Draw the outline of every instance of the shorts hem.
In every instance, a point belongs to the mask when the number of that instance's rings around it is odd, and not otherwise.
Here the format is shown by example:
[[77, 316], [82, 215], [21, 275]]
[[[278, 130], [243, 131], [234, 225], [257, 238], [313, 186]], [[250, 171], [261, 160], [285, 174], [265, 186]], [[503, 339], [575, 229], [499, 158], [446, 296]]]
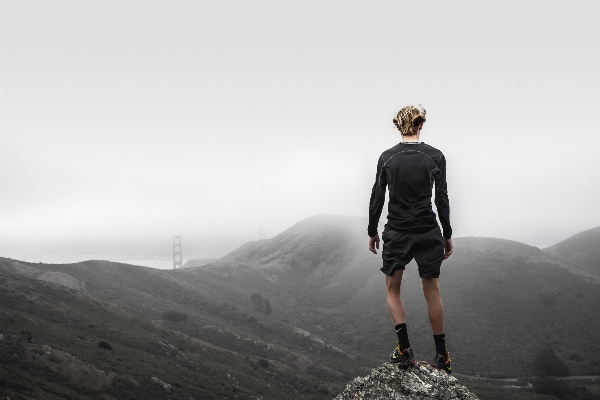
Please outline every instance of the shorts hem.
[[[441, 261], [438, 265], [432, 266], [426, 266], [422, 268], [419, 268], [419, 276], [422, 278], [439, 278], [441, 271], [441, 263], [442, 265]], [[423, 270], [426, 272], [421, 273], [421, 270]]]
[[440, 276], [439, 272], [438, 274], [432, 274], [426, 273], [428, 274], [420, 275], [421, 278], [439, 278]]
[[381, 268], [380, 269], [381, 272], [388, 276], [393, 276], [396, 270], [405, 270], [405, 265], [401, 265], [395, 264], [391, 269], [383, 267]]

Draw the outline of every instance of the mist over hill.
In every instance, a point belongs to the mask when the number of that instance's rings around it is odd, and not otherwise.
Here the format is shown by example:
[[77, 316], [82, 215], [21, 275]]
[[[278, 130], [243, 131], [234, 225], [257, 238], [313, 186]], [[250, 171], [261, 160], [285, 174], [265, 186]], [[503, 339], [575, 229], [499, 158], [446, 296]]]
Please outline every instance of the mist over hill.
[[577, 234], [543, 250], [548, 253], [556, 256], [564, 260], [569, 263], [574, 264], [591, 273], [600, 276], [600, 227], [596, 227]]
[[[89, 261], [73, 264], [43, 264], [0, 258], [1, 301], [0, 308], [0, 349], [6, 354], [19, 354], [19, 364], [2, 362], [16, 393], [37, 393], [63, 390], [83, 394], [70, 371], [75, 367], [105, 371], [86, 389], [102, 393], [135, 393], [134, 388], [144, 386], [152, 396], [202, 396], [206, 398], [332, 398], [356, 375], [365, 375], [386, 361], [396, 339], [385, 304], [384, 275], [380, 272], [381, 258], [367, 251], [366, 218], [322, 215], [304, 219], [272, 239], [249, 242], [215, 262], [193, 268], [161, 270], [104, 261]], [[594, 339], [600, 332], [600, 322], [593, 316], [600, 315], [600, 282], [580, 264], [570, 264], [567, 253], [559, 255], [517, 242], [491, 238], [455, 238], [455, 253], [443, 264], [440, 284], [445, 307], [448, 342], [455, 372], [472, 375], [489, 373], [513, 377], [536, 374], [532, 361], [539, 352], [550, 347], [574, 374], [600, 374], [600, 346]], [[411, 343], [418, 360], [431, 360], [434, 347], [416, 264], [410, 263], [404, 275], [402, 291]], [[580, 254], [593, 254], [599, 243], [592, 241], [577, 248]], [[37, 376], [50, 367], [53, 381], [42, 384]], [[112, 351], [99, 347], [100, 340], [111, 344]], [[50, 354], [41, 346], [51, 346]]]
[[[134, 237], [116, 237], [109, 239], [104, 238], [95, 240], [88, 238], [67, 240], [63, 238], [49, 239], [43, 241], [18, 238], [2, 238], [0, 245], [0, 254], [5, 257], [26, 261], [53, 264], [74, 263], [84, 260], [107, 260], [162, 269], [172, 268], [172, 236], [166, 235], [154, 235], [148, 234], [148, 236]], [[194, 261], [205, 259], [217, 259], [227, 254], [253, 238], [233, 235], [200, 235], [188, 234], [184, 232], [182, 236], [182, 244], [185, 260]]]
[[[455, 238], [455, 254], [443, 263], [440, 282], [446, 313], [449, 348], [459, 350], [452, 355], [456, 366], [469, 373], [484, 373], [488, 370], [514, 375], [528, 374], [532, 356], [540, 347], [551, 346], [566, 358], [570, 353], [593, 354], [589, 338], [600, 332], [600, 324], [589, 323], [589, 318], [599, 312], [599, 281], [591, 279], [575, 267], [535, 247], [508, 240], [491, 238]], [[381, 259], [367, 251], [366, 219], [331, 216], [317, 216], [302, 221], [271, 240], [249, 243], [204, 270], [216, 278], [239, 283], [277, 298], [277, 303], [288, 315], [301, 314], [308, 329], [321, 330], [346, 345], [364, 349], [364, 354], [384, 356], [395, 339], [385, 304], [384, 277], [380, 271]], [[426, 314], [426, 307], [416, 266], [413, 261], [406, 269], [402, 289], [412, 346], [425, 359], [433, 356], [430, 329]], [[571, 365], [574, 371], [596, 369], [594, 355], [586, 362]]]

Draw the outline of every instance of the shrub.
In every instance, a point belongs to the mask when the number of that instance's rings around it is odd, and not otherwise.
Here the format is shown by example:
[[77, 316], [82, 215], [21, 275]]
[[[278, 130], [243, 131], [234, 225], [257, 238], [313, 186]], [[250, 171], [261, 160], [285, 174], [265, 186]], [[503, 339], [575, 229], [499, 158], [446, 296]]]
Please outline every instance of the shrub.
[[255, 293], [251, 295], [251, 301], [253, 304], [255, 310], [263, 313], [269, 315], [272, 313], [272, 308], [270, 302], [267, 297], [263, 298], [259, 293]]
[[60, 363], [63, 361], [58, 358], [53, 354], [52, 353], [49, 357], [49, 359], [51, 362]]
[[536, 392], [542, 394], [559, 395], [559, 390], [558, 381], [554, 378], [539, 378], [534, 380], [533, 386], [534, 386]]
[[185, 313], [174, 311], [167, 311], [162, 313], [162, 319], [175, 322], [182, 321], [188, 318], [188, 315]]
[[268, 368], [269, 366], [269, 364], [267, 360], [263, 359], [259, 359], [259, 365], [263, 368]]
[[99, 348], [100, 347], [108, 350], [112, 350], [112, 346], [107, 342], [103, 340], [98, 343]]
[[535, 373], [542, 376], [565, 376], [569, 375], [569, 370], [562, 360], [557, 356], [552, 348], [548, 347], [539, 351], [533, 360], [532, 365], [534, 372]]
[[581, 355], [578, 353], [574, 352], [569, 354], [568, 359], [572, 361], [581, 361], [582, 359]]
[[559, 399], [572, 400], [576, 399], [581, 400], [590, 400], [597, 399], [597, 397], [590, 393], [585, 385], [582, 387], [574, 383], [568, 382], [564, 380], [558, 380], [554, 378], [545, 377], [536, 379], [533, 383], [535, 391], [540, 394], [546, 394], [555, 396]]
[[268, 315], [272, 314], [272, 310], [270, 302], [267, 298], [264, 298], [263, 301], [263, 312]]
[[257, 293], [255, 293], [251, 295], [251, 300], [253, 304], [255, 310], [263, 312], [264, 303], [263, 305], [263, 299], [261, 295]]

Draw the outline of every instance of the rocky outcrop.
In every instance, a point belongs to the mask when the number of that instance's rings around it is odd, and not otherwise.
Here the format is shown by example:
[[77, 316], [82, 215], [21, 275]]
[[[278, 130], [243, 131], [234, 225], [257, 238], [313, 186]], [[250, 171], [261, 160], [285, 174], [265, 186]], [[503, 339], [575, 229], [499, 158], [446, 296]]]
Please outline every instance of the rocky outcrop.
[[413, 366], [405, 370], [401, 369], [394, 365], [389, 363], [375, 369], [369, 376], [355, 378], [334, 400], [381, 400], [385, 399], [396, 400], [420, 400], [424, 399], [455, 400], [479, 400], [476, 396], [468, 391], [468, 389], [461, 385], [456, 378], [434, 368], [428, 363], [420, 361]]

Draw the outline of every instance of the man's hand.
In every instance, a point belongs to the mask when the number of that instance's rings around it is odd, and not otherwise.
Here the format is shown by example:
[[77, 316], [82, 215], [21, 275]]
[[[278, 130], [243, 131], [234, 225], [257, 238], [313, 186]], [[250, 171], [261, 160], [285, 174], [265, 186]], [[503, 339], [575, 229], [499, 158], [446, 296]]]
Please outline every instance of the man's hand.
[[379, 249], [379, 245], [380, 239], [378, 233], [376, 236], [372, 237], [369, 238], [369, 249], [372, 253], [377, 254], [377, 250], [375, 249]]
[[445, 238], [444, 236], [443, 240], [444, 250], [444, 257], [443, 259], [445, 260], [450, 257], [450, 256], [453, 252], [453, 246], [452, 239], [450, 238]]

